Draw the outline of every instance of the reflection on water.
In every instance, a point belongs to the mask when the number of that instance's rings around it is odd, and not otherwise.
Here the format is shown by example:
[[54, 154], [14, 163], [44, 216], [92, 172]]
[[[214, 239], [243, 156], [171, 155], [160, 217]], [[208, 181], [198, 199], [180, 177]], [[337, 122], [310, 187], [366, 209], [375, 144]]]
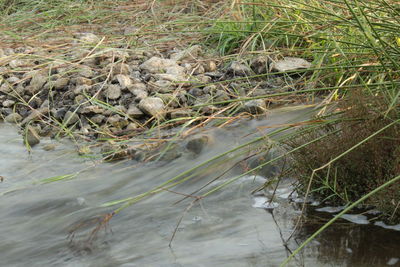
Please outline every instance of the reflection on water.
[[[110, 222], [107, 228], [101, 230], [96, 240], [90, 246], [85, 242], [94, 228], [97, 218], [112, 211], [115, 207], [102, 207], [103, 203], [131, 197], [147, 191], [182, 172], [251, 138], [248, 133], [257, 127], [287, 122], [296, 112], [270, 114], [266, 120], [243, 122], [227, 130], [214, 130], [215, 140], [214, 145], [196, 157], [186, 154], [170, 163], [139, 163], [129, 160], [110, 164], [98, 163], [93, 160], [77, 157], [73, 145], [64, 140], [62, 144], [46, 139], [32, 151], [31, 155], [27, 154], [15, 129], [0, 123], [0, 175], [5, 177], [4, 182], [0, 183], [0, 211], [2, 215], [0, 222], [0, 252], [1, 266], [188, 266], [278, 266], [296, 246], [321, 225], [315, 222], [306, 224], [285, 247], [283, 240], [289, 236], [298, 213], [293, 204], [288, 203], [289, 181], [278, 190], [273, 212], [252, 206], [264, 206], [248, 192], [263, 184], [265, 178], [247, 176], [196, 204], [188, 211], [184, 212], [192, 200], [187, 200], [174, 205], [176, 201], [182, 199], [182, 195], [166, 191], [146, 199], [116, 215]], [[318, 237], [290, 266], [383, 266], [399, 257], [399, 232], [369, 225], [356, 225], [343, 221], [330, 228]], [[180, 193], [189, 194], [226, 171], [227, 165], [210, 166], [207, 175], [200, 175], [173, 189]], [[40, 183], [42, 178], [78, 173], [74, 179], [49, 183]], [[234, 169], [217, 180], [216, 185], [221, 184], [239, 171]], [[43, 151], [43, 144], [56, 143], [55, 151]], [[77, 231], [72, 242], [66, 237], [75, 226]], [[168, 245], [175, 230], [176, 234], [171, 249]]]

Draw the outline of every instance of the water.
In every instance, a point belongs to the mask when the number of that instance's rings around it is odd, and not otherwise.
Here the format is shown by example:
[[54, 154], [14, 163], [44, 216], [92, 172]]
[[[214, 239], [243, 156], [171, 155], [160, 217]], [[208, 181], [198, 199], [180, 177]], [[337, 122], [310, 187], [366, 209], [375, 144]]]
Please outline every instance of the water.
[[[265, 177], [246, 176], [231, 185], [199, 202], [185, 213], [192, 200], [187, 200], [174, 205], [176, 201], [182, 199], [182, 195], [166, 191], [148, 198], [118, 213], [109, 223], [106, 229], [101, 229], [93, 242], [86, 242], [96, 225], [96, 219], [120, 206], [102, 207], [104, 203], [138, 195], [155, 187], [185, 170], [254, 137], [248, 133], [266, 131], [268, 127], [257, 127], [284, 123], [298, 114], [298, 110], [289, 112], [274, 112], [264, 120], [242, 122], [227, 129], [208, 130], [216, 139], [199, 157], [188, 153], [169, 163], [140, 163], [130, 160], [113, 163], [102, 163], [77, 156], [74, 145], [66, 140], [59, 142], [44, 139], [29, 155], [22, 144], [21, 139], [10, 125], [0, 124], [0, 174], [5, 179], [0, 185], [0, 209], [2, 216], [0, 223], [0, 252], [1, 266], [233, 266], [278, 266], [288, 256], [289, 250], [293, 250], [333, 214], [322, 212], [314, 213], [299, 232], [291, 240], [287, 246], [283, 246], [283, 239], [289, 236], [298, 215], [297, 207], [286, 200], [290, 192], [289, 180], [279, 190], [276, 202], [267, 204], [276, 208], [272, 212], [258, 207], [263, 207], [263, 196], [253, 197], [249, 192], [264, 183]], [[399, 266], [400, 232], [371, 224], [359, 225], [342, 220], [323, 233], [292, 262], [290, 266]], [[210, 166], [208, 171], [173, 189], [180, 193], [189, 194], [216, 177], [228, 165]], [[79, 173], [72, 179], [43, 184], [43, 178]], [[240, 172], [240, 167], [233, 169], [214, 183], [221, 184]], [[43, 146], [50, 143], [57, 144], [54, 151], [43, 151]], [[72, 229], [76, 229], [73, 240], [68, 236]], [[170, 248], [168, 245], [176, 228], [176, 234]]]

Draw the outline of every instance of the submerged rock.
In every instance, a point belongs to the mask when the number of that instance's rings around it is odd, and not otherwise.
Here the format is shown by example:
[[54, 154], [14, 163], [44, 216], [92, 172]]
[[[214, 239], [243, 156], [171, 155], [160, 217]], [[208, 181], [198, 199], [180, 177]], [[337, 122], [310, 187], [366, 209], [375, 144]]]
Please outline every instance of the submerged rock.
[[34, 127], [30, 126], [28, 126], [25, 130], [24, 136], [23, 137], [25, 146], [26, 145], [30, 145], [28, 146], [32, 147], [40, 143], [40, 139], [39, 135]]
[[244, 110], [252, 114], [258, 115], [256, 114], [261, 114], [265, 113], [267, 109], [266, 106], [265, 101], [262, 99], [254, 99], [256, 100], [251, 100], [246, 102], [244, 105]]

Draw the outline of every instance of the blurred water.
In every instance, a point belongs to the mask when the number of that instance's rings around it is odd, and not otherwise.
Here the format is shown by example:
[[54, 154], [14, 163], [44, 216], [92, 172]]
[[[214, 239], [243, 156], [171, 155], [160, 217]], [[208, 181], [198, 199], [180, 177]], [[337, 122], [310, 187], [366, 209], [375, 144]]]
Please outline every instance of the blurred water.
[[[288, 256], [289, 250], [294, 248], [322, 224], [314, 221], [308, 224], [284, 247], [282, 238], [290, 236], [298, 212], [294, 204], [288, 203], [289, 182], [283, 183], [273, 212], [253, 207], [259, 200], [249, 193], [264, 183], [265, 177], [246, 176], [195, 204], [189, 211], [184, 212], [192, 200], [187, 200], [174, 205], [176, 201], [182, 199], [182, 195], [166, 191], [150, 197], [118, 213], [109, 223], [108, 227], [100, 231], [93, 242], [86, 242], [96, 225], [97, 219], [120, 206], [102, 207], [104, 203], [138, 195], [151, 189], [182, 172], [216, 155], [245, 142], [263, 132], [273, 130], [267, 127], [259, 127], [284, 123], [307, 111], [302, 109], [290, 111], [275, 111], [262, 120], [243, 121], [226, 129], [207, 130], [215, 139], [212, 145], [197, 157], [187, 153], [171, 162], [140, 163], [130, 160], [113, 163], [101, 163], [76, 155], [74, 144], [67, 141], [44, 140], [28, 154], [15, 128], [5, 124], [0, 124], [0, 175], [6, 179], [0, 184], [0, 211], [2, 215], [0, 222], [0, 266], [252, 266], [278, 266]], [[395, 262], [399, 255], [399, 232], [371, 225], [355, 225], [345, 221], [331, 228], [319, 237], [292, 262], [290, 266], [379, 266]], [[180, 193], [188, 194], [209, 182], [230, 166], [226, 162], [216, 166], [211, 166], [203, 175], [199, 175], [173, 189]], [[74, 179], [47, 183], [39, 182], [44, 178], [78, 173]], [[234, 168], [216, 181], [214, 187], [240, 173], [240, 168]], [[54, 151], [43, 151], [43, 146], [50, 143], [57, 144]], [[181, 217], [172, 246], [168, 246], [175, 229]], [[76, 229], [73, 240], [67, 237], [72, 229]]]

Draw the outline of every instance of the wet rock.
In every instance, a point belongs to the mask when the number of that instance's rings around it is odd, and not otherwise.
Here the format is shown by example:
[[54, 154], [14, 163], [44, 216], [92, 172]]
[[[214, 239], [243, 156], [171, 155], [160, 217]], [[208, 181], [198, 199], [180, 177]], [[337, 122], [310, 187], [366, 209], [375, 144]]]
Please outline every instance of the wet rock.
[[49, 111], [49, 108], [47, 107], [43, 108], [36, 109], [31, 111], [27, 117], [21, 122], [21, 125], [25, 125], [27, 123], [31, 121], [34, 121], [40, 119], [42, 116], [47, 115], [48, 115]]
[[227, 69], [227, 74], [230, 74], [234, 76], [248, 76], [252, 74], [252, 70], [246, 65], [242, 63], [237, 61], [233, 61], [229, 66]]
[[186, 148], [190, 151], [196, 154], [200, 154], [203, 149], [209, 144], [211, 140], [209, 136], [204, 135], [202, 136], [194, 137], [189, 140], [186, 145]]
[[244, 105], [244, 110], [252, 114], [261, 114], [265, 113], [267, 109], [266, 106], [265, 101], [262, 99], [257, 99], [253, 100], [247, 101], [246, 102]]
[[200, 45], [194, 45], [182, 51], [177, 52], [170, 55], [170, 59], [174, 60], [175, 61], [181, 61], [186, 59], [190, 59], [194, 60], [198, 58], [202, 52], [202, 49]]
[[145, 113], [151, 116], [153, 116], [157, 118], [162, 118], [165, 112], [165, 107], [164, 103], [162, 99], [157, 97], [149, 97], [142, 99], [139, 103], [138, 107]]
[[131, 104], [128, 109], [127, 111], [127, 115], [131, 118], [136, 119], [142, 118], [145, 114], [134, 104]]
[[79, 121], [79, 116], [75, 113], [77, 112], [67, 111], [65, 115], [63, 120], [64, 124], [68, 126], [72, 125], [78, 121]]
[[174, 143], [175, 144], [167, 144], [161, 149], [160, 160], [167, 161], [171, 161], [182, 156], [181, 149], [179, 145]]
[[40, 143], [40, 138], [35, 128], [31, 126], [28, 126], [25, 130], [24, 137], [23, 135], [24, 143], [25, 145], [29, 145], [29, 147], [32, 147]]
[[108, 99], [115, 100], [121, 97], [121, 89], [119, 85], [111, 84], [109, 85], [108, 85], [106, 90], [105, 91], [105, 95]]
[[7, 108], [8, 107], [12, 107], [15, 103], [15, 101], [13, 100], [5, 100], [4, 102], [3, 100], [2, 106]]
[[175, 96], [172, 94], [157, 94], [157, 97], [161, 98], [163, 100], [164, 104], [169, 106], [170, 107], [174, 107], [174, 108], [179, 106], [179, 101], [176, 96]]
[[43, 146], [42, 149], [46, 151], [54, 151], [56, 147], [56, 145], [54, 144], [47, 144]]
[[17, 123], [21, 121], [22, 120], [22, 116], [17, 113], [12, 113], [8, 115], [4, 118], [5, 122], [12, 123]]
[[259, 74], [268, 73], [270, 60], [268, 56], [266, 56], [260, 55], [251, 61], [250, 65], [253, 70], [256, 74]]
[[121, 89], [125, 89], [129, 87], [132, 83], [132, 82], [129, 76], [128, 75], [118, 74], [113, 78], [116, 80], [117, 80], [121, 88]]
[[279, 60], [271, 64], [271, 70], [279, 72], [283, 72], [295, 70], [300, 69], [306, 69], [311, 67], [311, 63], [301, 58], [290, 57], [286, 57], [282, 60]]

